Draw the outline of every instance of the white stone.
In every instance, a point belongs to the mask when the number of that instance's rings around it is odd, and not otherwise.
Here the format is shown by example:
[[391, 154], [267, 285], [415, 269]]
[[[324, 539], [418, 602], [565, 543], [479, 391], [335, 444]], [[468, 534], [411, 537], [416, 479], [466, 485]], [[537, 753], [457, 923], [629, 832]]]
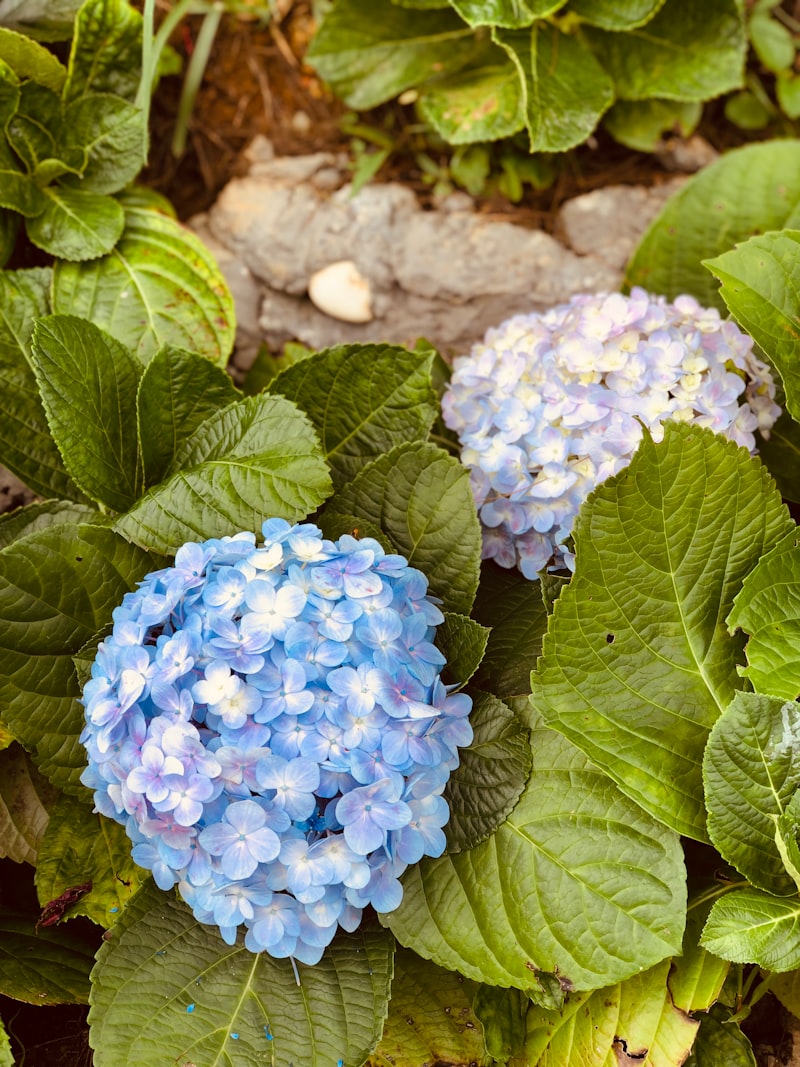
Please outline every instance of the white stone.
[[308, 287], [309, 298], [317, 308], [329, 316], [345, 322], [356, 323], [365, 323], [373, 320], [371, 287], [369, 281], [360, 272], [352, 260], [341, 260], [330, 264], [315, 272], [309, 280]]

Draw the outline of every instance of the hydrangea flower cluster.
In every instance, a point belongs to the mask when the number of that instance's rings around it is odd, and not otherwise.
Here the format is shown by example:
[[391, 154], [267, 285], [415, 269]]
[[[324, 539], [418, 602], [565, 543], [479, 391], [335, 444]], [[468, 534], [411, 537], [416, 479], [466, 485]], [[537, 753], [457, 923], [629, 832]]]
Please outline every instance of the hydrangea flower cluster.
[[629, 297], [618, 294], [580, 294], [546, 312], [515, 316], [487, 333], [468, 355], [455, 360], [451, 382], [443, 400], [444, 422], [459, 435], [483, 529], [483, 556], [508, 569], [516, 565], [527, 578], [535, 579], [541, 570], [574, 566], [574, 556], [565, 545], [582, 502], [594, 487], [627, 465], [641, 440], [643, 423], [657, 441], [662, 439], [664, 419], [689, 421], [723, 434], [753, 452], [756, 428], [766, 439], [781, 410], [774, 401], [776, 387], [767, 366], [753, 355], [753, 341], [731, 321], [721, 321], [717, 309], [705, 309], [691, 296], [680, 296], [672, 303], [634, 287]]
[[423, 574], [370, 538], [325, 540], [317, 526], [270, 519], [263, 524], [263, 546], [249, 532], [182, 546], [172, 567], [149, 574], [114, 612], [113, 633], [100, 644], [83, 696], [86, 725], [81, 737], [90, 761], [81, 780], [93, 790], [97, 810], [123, 824], [133, 843], [132, 856], [166, 890], [176, 885], [200, 922], [218, 925], [226, 943], [233, 944], [242, 925], [249, 950], [316, 963], [339, 926], [354, 931], [367, 904], [387, 913], [403, 899], [399, 877], [408, 864], [443, 853], [449, 808], [441, 794], [463, 746], [472, 740], [469, 696], [448, 691], [439, 675], [445, 659], [431, 640], [442, 617]]

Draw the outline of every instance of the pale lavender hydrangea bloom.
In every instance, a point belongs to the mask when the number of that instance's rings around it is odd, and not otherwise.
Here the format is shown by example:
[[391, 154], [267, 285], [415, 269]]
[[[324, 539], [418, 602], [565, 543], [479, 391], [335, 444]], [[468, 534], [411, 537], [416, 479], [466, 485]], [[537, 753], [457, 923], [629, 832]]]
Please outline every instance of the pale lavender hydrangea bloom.
[[671, 303], [635, 287], [630, 294], [580, 294], [546, 312], [518, 315], [489, 330], [468, 356], [456, 359], [442, 406], [445, 424], [458, 434], [483, 528], [483, 556], [507, 568], [517, 566], [525, 576], [534, 580], [540, 571], [573, 566], [573, 556], [566, 545], [580, 506], [594, 487], [627, 465], [641, 440], [643, 423], [656, 441], [662, 440], [664, 419], [685, 420], [720, 433], [754, 453], [757, 429], [765, 439], [780, 413], [770, 369], [753, 354], [753, 340], [730, 321], [722, 321], [716, 309], [705, 309], [691, 296], [680, 296]]

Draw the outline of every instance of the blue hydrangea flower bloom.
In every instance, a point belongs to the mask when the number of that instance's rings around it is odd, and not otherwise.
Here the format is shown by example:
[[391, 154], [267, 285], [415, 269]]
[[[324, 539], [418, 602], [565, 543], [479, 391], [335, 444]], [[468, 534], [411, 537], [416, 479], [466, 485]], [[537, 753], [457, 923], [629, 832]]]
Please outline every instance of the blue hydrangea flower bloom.
[[757, 429], [765, 439], [780, 413], [769, 368], [753, 355], [753, 340], [730, 321], [722, 321], [716, 309], [705, 309], [691, 296], [679, 296], [672, 304], [635, 287], [630, 294], [580, 294], [546, 312], [515, 316], [490, 331], [469, 355], [455, 359], [452, 377], [442, 402], [444, 422], [459, 436], [483, 530], [483, 556], [507, 568], [517, 566], [526, 577], [536, 579], [540, 571], [574, 566], [573, 554], [565, 546], [580, 506], [594, 487], [629, 464], [647, 426], [655, 441], [662, 440], [664, 419], [684, 420], [723, 434], [754, 453]]
[[340, 927], [354, 931], [366, 906], [391, 911], [402, 901], [400, 877], [408, 864], [444, 852], [448, 806], [442, 794], [461, 747], [471, 743], [470, 698], [441, 684], [443, 657], [432, 641], [442, 615], [423, 575], [370, 538], [325, 540], [316, 526], [271, 519], [263, 524], [264, 544], [248, 532], [181, 547], [172, 567], [149, 574], [115, 611], [113, 633], [100, 644], [83, 696], [86, 724], [81, 737], [89, 758], [81, 780], [94, 791], [96, 809], [126, 826], [136, 863], [150, 870], [162, 890], [176, 885], [200, 922], [215, 925], [231, 945], [242, 927], [249, 950], [315, 963]]

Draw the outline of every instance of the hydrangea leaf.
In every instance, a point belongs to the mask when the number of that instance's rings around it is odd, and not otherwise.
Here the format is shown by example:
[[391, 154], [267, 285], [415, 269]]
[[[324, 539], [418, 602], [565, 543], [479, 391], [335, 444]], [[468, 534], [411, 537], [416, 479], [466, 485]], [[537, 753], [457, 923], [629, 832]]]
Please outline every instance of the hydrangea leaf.
[[317, 518], [316, 523], [325, 538], [335, 541], [345, 534], [359, 538], [371, 538], [377, 541], [388, 555], [395, 551], [394, 547], [388, 537], [378, 526], [359, 517], [340, 513], [326, 506]]
[[625, 281], [628, 286], [638, 285], [672, 299], [682, 293], [691, 293], [705, 306], [725, 307], [715, 280], [701, 262], [726, 251], [756, 233], [782, 229], [793, 211], [800, 207], [800, 143], [792, 140], [776, 140], [735, 149], [691, 178], [681, 190], [672, 196], [646, 232], [627, 267]]
[[56, 92], [61, 91], [67, 77], [67, 70], [52, 52], [23, 33], [10, 29], [3, 25], [0, 29], [0, 57], [15, 73], [20, 79], [30, 79]]
[[336, 486], [347, 483], [368, 463], [398, 444], [426, 438], [439, 408], [431, 384], [432, 355], [422, 355], [397, 346], [381, 345], [347, 345], [324, 350], [283, 370], [269, 385], [270, 393], [283, 395], [305, 411], [317, 431]]
[[41, 161], [53, 159], [58, 153], [57, 143], [60, 131], [63, 127], [63, 109], [59, 95], [51, 90], [30, 80], [19, 88], [19, 106], [7, 122], [5, 131], [8, 142], [31, 175]]
[[149, 491], [116, 521], [115, 528], [130, 540], [160, 552], [172, 555], [184, 542], [222, 536], [241, 530], [259, 530], [265, 517], [281, 517], [293, 522], [305, 517], [322, 503], [331, 491], [330, 477], [314, 431], [307, 417], [285, 398], [262, 394], [230, 404], [205, 421], [175, 454], [162, 482]]
[[558, 152], [567, 150], [581, 143], [593, 130], [614, 99], [613, 81], [580, 38], [561, 33], [554, 25], [536, 22], [530, 29], [493, 31], [493, 39], [504, 48], [516, 66], [523, 84], [525, 114], [531, 152]]
[[66, 108], [64, 118], [66, 133], [64, 139], [68, 144], [77, 146], [87, 154], [87, 163], [81, 175], [65, 178], [63, 183], [98, 193], [105, 194], [117, 192], [134, 179], [142, 168], [145, 130], [141, 111], [118, 96], [108, 93], [90, 93], [79, 98]]
[[0, 993], [14, 999], [41, 1006], [57, 1004], [86, 1004], [89, 997], [89, 976], [93, 963], [94, 947], [77, 931], [68, 926], [35, 928], [36, 917], [0, 909]]
[[395, 955], [395, 964], [388, 1015], [380, 1042], [364, 1067], [419, 1067], [421, 1063], [473, 1064], [477, 1067], [489, 1067], [493, 1062], [484, 1049], [482, 1028], [472, 1009], [472, 1000], [478, 988], [475, 983], [451, 971], [447, 971], [403, 948], [398, 948]]
[[1, 1019], [0, 1022], [0, 1067], [14, 1067], [14, 1059], [11, 1050], [10, 1039]]
[[289, 960], [249, 952], [240, 944], [228, 947], [216, 931], [195, 921], [188, 907], [149, 884], [135, 895], [115, 927], [113, 939], [102, 946], [92, 975], [91, 1040], [97, 1067], [127, 1063], [145, 1067], [162, 1067], [165, 1061], [229, 1064], [294, 1063], [309, 1067], [329, 1067], [341, 1060], [343, 1067], [359, 1067], [378, 1042], [386, 1010], [392, 973], [393, 939], [383, 931], [368, 929], [338, 937], [315, 966], [297, 965], [297, 983]]
[[[757, 1067], [757, 1062], [750, 1042], [737, 1023], [731, 1021], [724, 1010], [716, 1009], [713, 1014], [702, 1015], [700, 1025], [690, 1057], [684, 1062], [686, 1067]], [[775, 987], [771, 983], [770, 992]]]
[[794, 702], [752, 693], [739, 693], [713, 727], [705, 753], [703, 765], [709, 836], [721, 855], [755, 886], [776, 895], [795, 894], [796, 886], [787, 873], [775, 842], [776, 818], [781, 815], [800, 782], [800, 765], [796, 756], [800, 743], [800, 719]]
[[0, 142], [0, 207], [17, 212], [29, 219], [42, 213], [47, 205], [46, 197], [30, 176], [22, 172], [18, 163], [3, 138]]
[[84, 791], [77, 781], [85, 763], [85, 754], [77, 739], [83, 727], [83, 710], [77, 702], [78, 686], [71, 656], [109, 620], [113, 610], [144, 575], [159, 566], [162, 561], [125, 542], [109, 529], [86, 525], [54, 525], [31, 534], [0, 551], [0, 693], [4, 720], [22, 744], [29, 749], [40, 771], [56, 785], [71, 792]]
[[74, 481], [88, 497], [116, 511], [124, 511], [141, 493], [144, 482], [136, 428], [136, 394], [141, 367], [124, 346], [90, 322], [71, 316], [49, 316], [38, 320], [31, 343], [33, 366], [52, 436]]
[[736, 248], [706, 262], [705, 266], [721, 281], [720, 294], [734, 318], [755, 340], [781, 375], [786, 393], [786, 405], [796, 419], [800, 418], [800, 371], [798, 367], [797, 352], [800, 339], [800, 230], [787, 230], [751, 238]]
[[527, 786], [509, 817], [490, 838], [470, 850], [422, 862], [405, 873], [403, 901], [398, 910], [380, 917], [402, 944], [439, 964], [480, 982], [534, 990], [539, 987], [535, 970], [557, 973], [567, 989], [587, 990], [621, 980], [679, 951], [685, 918], [686, 895], [682, 852], [677, 836], [662, 828], [565, 740], [542, 726], [532, 735], [533, 769]]
[[520, 28], [529, 26], [537, 19], [543, 18], [552, 14], [565, 4], [567, 0], [487, 0], [451, 0], [452, 6], [471, 27], [486, 26], [495, 26], [507, 28]]
[[123, 0], [95, 0], [82, 6], [76, 18], [67, 79], [62, 93], [66, 104], [90, 93], [114, 93], [132, 103], [138, 91], [141, 74], [143, 21], [141, 14]]
[[[526, 1017], [531, 1002], [527, 995], [518, 990], [484, 985], [478, 987], [473, 1004], [473, 1009], [483, 1028], [485, 1047], [495, 1060], [503, 1063], [520, 1061], [513, 1059], [522, 1053], [526, 1035]], [[563, 1004], [564, 996], [562, 990], [560, 1004], [551, 1006], [560, 1008]]]
[[540, 655], [543, 636], [547, 627], [548, 614], [537, 583], [525, 579], [517, 569], [505, 570], [492, 563], [485, 563], [482, 568], [481, 579], [473, 614], [478, 621], [491, 628], [486, 651], [475, 679], [475, 684], [503, 698], [530, 694], [530, 675]]
[[480, 665], [486, 649], [490, 633], [489, 629], [469, 617], [450, 612], [444, 612], [444, 622], [437, 628], [435, 642], [446, 657], [447, 663], [442, 670], [442, 679], [445, 684], [463, 686], [474, 674]]
[[385, 0], [372, 0], [367, 13], [362, 0], [338, 0], [316, 33], [306, 58], [323, 79], [328, 82], [349, 106], [360, 109], [370, 108], [393, 98], [406, 89], [460, 69], [473, 57], [481, 46], [472, 30], [452, 10], [410, 11]]
[[478, 583], [481, 535], [469, 482], [469, 473], [458, 461], [434, 445], [420, 443], [399, 446], [364, 468], [354, 480], [339, 490], [332, 503], [337, 512], [362, 516], [385, 531], [398, 551], [404, 555], [410, 565], [423, 571], [427, 575], [431, 592], [442, 600], [446, 610], [469, 614]]
[[788, 411], [784, 411], [772, 428], [768, 440], [760, 439], [758, 443], [759, 456], [776, 482], [783, 498], [792, 501], [800, 502], [800, 424], [793, 419]]
[[622, 98], [635, 100], [656, 97], [684, 100], [706, 100], [742, 86], [747, 43], [743, 20], [736, 0], [708, 0], [700, 7], [691, 0], [670, 0], [641, 30], [619, 33], [587, 27], [585, 32], [594, 51], [615, 80], [617, 94]]
[[101, 514], [89, 506], [62, 500], [47, 500], [30, 504], [0, 515], [0, 549], [7, 547], [20, 538], [58, 523], [93, 523], [102, 522]]
[[46, 252], [61, 259], [79, 261], [96, 259], [109, 253], [123, 232], [125, 221], [125, 213], [119, 204], [109, 196], [62, 186], [48, 186], [40, 191], [47, 202], [44, 211], [27, 221], [27, 234], [32, 243]]
[[701, 943], [709, 950], [724, 959], [739, 963], [755, 963], [767, 970], [779, 972], [790, 971], [800, 967], [800, 897], [776, 897], [756, 888], [732, 890], [714, 903], [703, 933]]
[[50, 820], [40, 844], [35, 880], [39, 902], [42, 906], [59, 897], [69, 888], [91, 881], [92, 888], [66, 910], [65, 919], [81, 915], [106, 928], [112, 925], [146, 875], [131, 859], [131, 842], [121, 825], [96, 813], [85, 799], [62, 794], [50, 810]]
[[140, 384], [137, 402], [140, 445], [144, 464], [145, 484], [149, 486], [159, 482], [172, 462], [175, 452], [205, 421], [240, 395], [229, 375], [209, 360], [195, 353], [170, 345], [164, 345], [146, 366]]
[[702, 105], [698, 102], [650, 99], [641, 101], [617, 101], [604, 118], [604, 126], [616, 141], [637, 151], [654, 152], [658, 147], [665, 133], [679, 132], [682, 137], [689, 137], [696, 127], [702, 114]]
[[0, 461], [36, 492], [45, 497], [65, 497], [80, 501], [83, 497], [67, 473], [63, 461], [51, 436], [30, 360], [30, 344], [35, 318], [49, 312], [49, 287], [52, 275], [49, 269], [36, 268], [29, 270], [0, 272], [0, 416]]
[[74, 18], [83, 0], [0, 0], [0, 19], [3, 25], [40, 41], [52, 41], [65, 40], [72, 37]]
[[499, 48], [493, 46], [484, 60], [446, 78], [434, 82], [422, 91], [418, 104], [419, 113], [449, 144], [459, 145], [496, 140], [511, 136], [523, 128], [525, 121], [523, 87], [516, 67]]
[[693, 1044], [699, 1023], [672, 1004], [666, 982], [670, 964], [666, 961], [621, 983], [581, 996], [571, 996], [560, 1013], [531, 1006], [526, 1021], [528, 1033], [525, 1048], [526, 1062], [542, 1067], [609, 1067], [631, 1063], [682, 1064]]
[[193, 350], [224, 366], [233, 346], [235, 323], [233, 300], [214, 258], [197, 237], [173, 219], [153, 209], [126, 208], [124, 233], [111, 254], [88, 264], [57, 263], [54, 271], [53, 304], [55, 312], [75, 314], [87, 318], [122, 342], [146, 363], [164, 343]]
[[743, 641], [730, 637], [723, 623], [746, 575], [792, 526], [774, 484], [758, 461], [726, 439], [684, 423], [668, 422], [659, 445], [646, 435], [628, 467], [596, 489], [583, 506], [574, 531], [577, 554], [576, 574], [556, 602], [537, 671], [531, 676], [535, 703], [547, 721], [582, 749], [626, 793], [657, 818], [686, 836], [706, 840], [701, 763], [709, 730], [743, 683], [738, 673]]
[[21, 746], [13, 744], [0, 752], [0, 857], [7, 857], [17, 863], [27, 863], [35, 865], [41, 840], [49, 820], [49, 810], [59, 792], [44, 778], [40, 775]]
[[[689, 898], [682, 950], [672, 961], [668, 982], [671, 999], [676, 1008], [687, 1013], [706, 1012], [717, 1002], [730, 968], [730, 962], [717, 957], [700, 944], [700, 937], [714, 898], [720, 894], [723, 890], [717, 877], [718, 865], [713, 878], [701, 885], [695, 884]], [[690, 857], [687, 866], [696, 877], [697, 872]]]
[[748, 576], [736, 598], [726, 621], [731, 632], [740, 629], [750, 635], [746, 647], [747, 665], [739, 672], [748, 677], [756, 691], [791, 700], [800, 695], [800, 660], [797, 643], [800, 632], [800, 612], [797, 605], [800, 592], [800, 537], [794, 528], [762, 559]]
[[632, 30], [649, 22], [664, 4], [666, 0], [626, 0], [622, 3], [617, 0], [571, 0], [570, 13], [578, 16], [583, 22], [609, 31], [622, 32]]
[[450, 776], [445, 792], [452, 815], [445, 829], [449, 853], [462, 852], [472, 848], [490, 836], [511, 813], [525, 788], [532, 765], [529, 732], [508, 706], [492, 695], [470, 690], [474, 706], [469, 718], [475, 734], [472, 743], [460, 752], [460, 763]]

